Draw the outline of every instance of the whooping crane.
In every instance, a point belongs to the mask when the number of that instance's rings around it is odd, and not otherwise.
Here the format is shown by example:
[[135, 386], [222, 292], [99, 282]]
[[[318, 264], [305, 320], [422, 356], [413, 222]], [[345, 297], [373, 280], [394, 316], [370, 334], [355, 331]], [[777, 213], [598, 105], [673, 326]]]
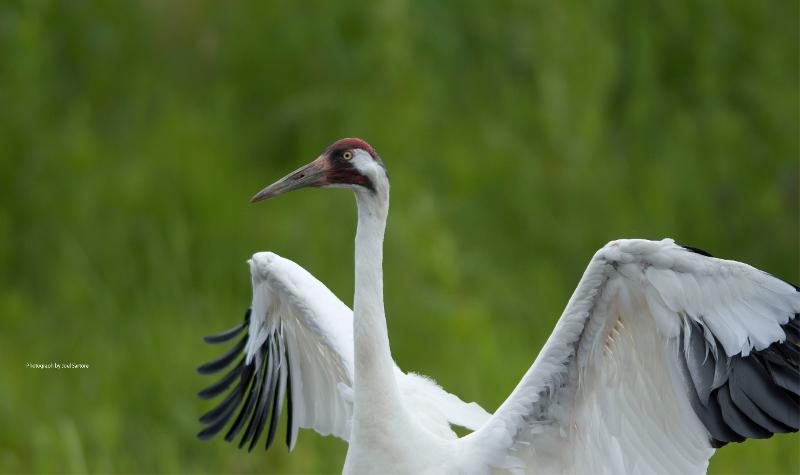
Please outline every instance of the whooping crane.
[[[242, 357], [220, 381], [199, 393], [202, 398], [214, 397], [234, 386], [225, 400], [200, 418], [208, 426], [197, 435], [203, 440], [219, 432], [233, 419], [224, 439], [231, 441], [244, 429], [239, 445], [253, 448], [269, 421], [266, 446], [272, 443], [286, 398], [288, 448], [294, 448], [299, 428], [311, 428], [324, 435], [332, 434], [349, 442], [344, 471], [348, 473], [490, 473], [494, 471], [560, 473], [704, 473], [715, 449], [728, 443], [797, 431], [800, 426], [800, 292], [797, 288], [747, 264], [713, 257], [697, 249], [676, 245], [672, 240], [652, 241], [637, 239], [612, 241], [595, 253], [548, 341], [512, 393], [493, 415], [446, 392], [430, 379], [399, 370], [391, 356], [383, 303], [382, 248], [389, 205], [389, 179], [385, 166], [373, 148], [363, 140], [350, 138], [337, 141], [315, 160], [257, 193], [253, 203], [304, 187], [341, 187], [354, 191], [358, 212], [355, 252], [355, 290], [353, 312], [317, 280], [292, 261], [268, 252], [256, 253], [250, 261], [254, 297], [242, 323], [224, 333], [206, 338], [207, 343], [223, 343], [246, 331], [244, 337], [222, 357], [198, 368], [201, 374], [217, 373]], [[461, 425], [474, 431], [459, 439], [449, 425]]]

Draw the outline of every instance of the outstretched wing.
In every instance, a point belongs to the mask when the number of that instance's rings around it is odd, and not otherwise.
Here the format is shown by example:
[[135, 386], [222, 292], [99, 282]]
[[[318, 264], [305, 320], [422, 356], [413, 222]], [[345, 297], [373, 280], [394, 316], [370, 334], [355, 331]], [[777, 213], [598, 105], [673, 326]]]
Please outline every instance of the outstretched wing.
[[800, 293], [797, 288], [743, 263], [714, 258], [701, 251], [676, 245], [673, 241], [622, 240], [610, 243], [595, 254], [548, 342], [519, 384], [484, 427], [462, 439], [472, 467], [501, 468], [521, 472], [529, 468], [545, 473], [703, 473], [716, 447], [750, 438], [766, 438], [775, 433], [798, 431], [800, 424]]
[[249, 443], [251, 451], [269, 420], [266, 448], [272, 443], [282, 411], [284, 397], [287, 401], [287, 444], [290, 450], [294, 447], [299, 428], [311, 428], [324, 435], [332, 435], [348, 440], [352, 405], [342, 394], [352, 385], [352, 312], [321, 283], [297, 264], [272, 253], [256, 253], [250, 261], [253, 289], [253, 301], [243, 323], [219, 335], [205, 338], [207, 343], [219, 343], [231, 340], [246, 328], [245, 336], [224, 355], [198, 369], [201, 374], [215, 373], [225, 368], [241, 355], [240, 360], [220, 381], [199, 393], [200, 398], [214, 398], [236, 383], [235, 387], [221, 403], [200, 418], [208, 426], [197, 435], [202, 439], [210, 438], [224, 428], [238, 410], [238, 414], [224, 438], [230, 442], [244, 429], [239, 448]]
[[[250, 261], [253, 289], [253, 301], [243, 323], [219, 335], [208, 337], [204, 341], [213, 344], [230, 341], [246, 330], [242, 339], [222, 356], [198, 369], [201, 374], [217, 373], [229, 366], [240, 356], [238, 363], [216, 383], [199, 393], [200, 398], [214, 398], [234, 386], [223, 400], [199, 419], [208, 426], [197, 435], [202, 439], [210, 438], [230, 424], [224, 440], [232, 441], [243, 431], [239, 447], [249, 444], [250, 451], [267, 427], [267, 449], [273, 441], [285, 399], [287, 412], [287, 444], [290, 450], [294, 448], [299, 428], [310, 428], [324, 435], [331, 434], [348, 441], [352, 412], [353, 355], [352, 311], [320, 282], [294, 262], [269, 252], [255, 254]], [[490, 417], [475, 403], [466, 403], [443, 390], [430, 379], [401, 371], [395, 367], [395, 375], [406, 405], [419, 421], [434, 433], [455, 438], [449, 423], [476, 429]]]

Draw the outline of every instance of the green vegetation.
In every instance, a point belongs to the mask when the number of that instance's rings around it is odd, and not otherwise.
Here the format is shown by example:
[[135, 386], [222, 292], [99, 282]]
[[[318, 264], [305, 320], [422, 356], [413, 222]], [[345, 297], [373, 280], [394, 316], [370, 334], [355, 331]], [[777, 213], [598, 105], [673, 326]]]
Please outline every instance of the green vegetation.
[[[245, 260], [256, 250], [272, 250], [305, 266], [348, 304], [352, 295], [353, 198], [343, 191], [304, 191], [272, 202], [248, 205], [249, 197], [267, 183], [311, 159], [336, 138], [359, 135], [375, 145], [390, 170], [394, 186], [385, 261], [388, 317], [394, 355], [401, 367], [432, 376], [446, 388], [491, 410], [509, 393], [545, 341], [593, 252], [612, 238], [673, 238], [723, 257], [742, 260], [790, 281], [799, 281], [798, 2], [777, 1], [541, 2], [355, 2], [161, 2], [6, 0], [0, 4], [0, 460], [2, 472], [334, 472], [342, 466], [346, 444], [305, 431], [291, 457], [282, 447], [246, 454], [221, 441], [197, 442], [198, 416], [210, 406], [194, 396], [209, 381], [194, 370], [218, 351], [201, 343], [201, 336], [232, 326], [250, 302], [250, 282]], [[800, 468], [800, 436], [794, 435], [727, 446], [711, 462], [712, 473], [797, 473]], [[34, 370], [25, 363], [86, 362], [90, 369]]]

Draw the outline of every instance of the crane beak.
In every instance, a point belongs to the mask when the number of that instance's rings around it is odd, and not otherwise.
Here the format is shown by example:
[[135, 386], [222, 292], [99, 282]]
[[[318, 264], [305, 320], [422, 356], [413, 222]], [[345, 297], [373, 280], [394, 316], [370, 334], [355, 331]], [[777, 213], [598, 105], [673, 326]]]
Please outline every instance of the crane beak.
[[272, 198], [291, 191], [306, 187], [317, 187], [324, 186], [327, 182], [327, 171], [329, 167], [326, 157], [324, 155], [319, 157], [307, 165], [302, 167], [263, 189], [251, 198], [250, 202], [253, 203]]

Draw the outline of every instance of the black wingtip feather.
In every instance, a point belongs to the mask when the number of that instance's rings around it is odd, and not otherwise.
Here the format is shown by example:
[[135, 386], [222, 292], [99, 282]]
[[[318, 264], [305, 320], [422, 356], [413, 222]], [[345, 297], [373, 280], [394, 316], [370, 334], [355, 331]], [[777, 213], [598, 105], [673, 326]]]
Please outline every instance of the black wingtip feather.
[[[708, 431], [711, 445], [718, 448], [730, 442], [740, 442], [748, 438], [766, 438], [775, 433], [796, 432], [800, 425], [800, 397], [797, 393], [800, 389], [800, 368], [800, 349], [797, 344], [800, 334], [798, 327], [800, 321], [796, 318], [783, 326], [787, 336], [784, 342], [776, 342], [763, 350], [751, 352], [746, 358], [740, 355], [728, 357], [723, 354], [711, 354], [698, 350], [698, 342], [705, 343], [704, 339], [694, 337], [702, 334], [702, 329], [694, 325], [687, 328], [693, 335], [682, 335], [679, 343], [682, 349], [686, 337], [690, 338], [690, 351], [682, 355], [686, 383], [693, 387], [686, 389], [693, 409]], [[723, 383], [709, 388], [709, 373], [704, 358], [724, 358], [729, 371]], [[710, 394], [707, 403], [703, 399], [704, 394]], [[720, 343], [715, 341], [719, 349]]]
[[210, 344], [217, 344], [221, 343], [226, 342], [232, 339], [242, 331], [245, 327], [245, 323], [241, 323], [221, 333], [213, 335], [205, 336], [203, 339], [204, 342]]
[[209, 424], [216, 420], [220, 414], [224, 413], [229, 407], [238, 405], [235, 401], [236, 397], [240, 394], [242, 390], [241, 385], [237, 385], [219, 404], [204, 414], [199, 419], [200, 423]]
[[197, 437], [202, 440], [206, 440], [219, 432], [223, 428], [230, 418], [238, 405], [241, 398], [241, 386], [238, 386], [231, 394], [233, 397], [230, 403], [225, 406], [223, 411], [214, 419], [208, 421], [208, 426], [197, 434]]
[[800, 396], [800, 372], [796, 369], [787, 364], [782, 364], [778, 362], [769, 361], [765, 361], [768, 370], [773, 380], [777, 385], [790, 392], [795, 396]]
[[246, 419], [248, 418], [252, 410], [254, 403], [254, 393], [256, 390], [257, 380], [253, 378], [255, 366], [256, 364], [252, 363], [246, 367], [242, 376], [243, 385], [244, 389], [247, 393], [247, 397], [242, 408], [230, 429], [223, 438], [228, 442], [231, 442], [242, 428]]
[[224, 401], [217, 406], [219, 409], [214, 411], [215, 408], [200, 417], [200, 421], [204, 424], [214, 424], [223, 418], [227, 421], [238, 406], [242, 398], [242, 387], [237, 385]]
[[290, 453], [292, 449], [293, 431], [293, 419], [294, 417], [292, 400], [293, 394], [292, 395], [291, 372], [291, 366], [288, 348], [284, 348], [285, 352], [287, 372], [287, 388], [286, 392], [287, 396], [287, 413], [286, 436], [286, 443], [287, 449]]
[[285, 366], [285, 350], [282, 344], [282, 331], [278, 334], [281, 335], [277, 340], [277, 349], [278, 366], [276, 369], [275, 381], [276, 385], [272, 407], [272, 414], [266, 442], [265, 446], [265, 450], [269, 448], [272, 444], [275, 436], [283, 404], [284, 390], [287, 377]]
[[[265, 446], [269, 448], [274, 440], [281, 415], [284, 397], [288, 394], [287, 409], [287, 446], [291, 449], [292, 440], [296, 437], [296, 430], [292, 430], [294, 417], [292, 401], [291, 374], [288, 351], [281, 327], [272, 331], [258, 350], [258, 357], [246, 365], [246, 355], [217, 382], [199, 392], [198, 396], [203, 399], [210, 399], [222, 393], [238, 380], [238, 384], [219, 404], [201, 416], [199, 421], [208, 425], [196, 435], [199, 439], [206, 440], [217, 434], [233, 419], [224, 439], [231, 443], [244, 428], [243, 434], [238, 444], [240, 449], [246, 445], [251, 452], [269, 422]], [[243, 351], [249, 337], [246, 332], [244, 338], [218, 358], [197, 368], [200, 374], [214, 374], [229, 366]], [[222, 333], [204, 338], [205, 342], [214, 344], [229, 341], [248, 327], [251, 312], [248, 308], [243, 323]]]
[[275, 346], [276, 342], [274, 337], [269, 343], [269, 349], [268, 354], [269, 358], [266, 370], [267, 372], [265, 385], [267, 390], [262, 396], [259, 406], [258, 419], [258, 423], [248, 448], [248, 452], [252, 451], [261, 435], [265, 426], [266, 422], [270, 415], [271, 403], [274, 396], [274, 392], [277, 384], [277, 378], [275, 372], [276, 365], [275, 356]]
[[743, 371], [741, 378], [743, 390], [755, 404], [771, 417], [797, 431], [800, 426], [800, 410], [797, 406], [797, 401], [790, 397], [788, 393], [777, 385], [771, 384], [771, 378], [766, 370], [758, 361], [751, 358], [742, 358], [737, 365], [737, 370]]
[[754, 422], [766, 430], [772, 433], [781, 433], [790, 432], [791, 428], [775, 420], [758, 408], [741, 389], [738, 384], [730, 384], [728, 386], [733, 403]]
[[732, 400], [729, 391], [729, 386], [725, 384], [720, 390], [716, 391], [717, 401], [720, 407], [723, 419], [728, 426], [738, 434], [745, 438], [767, 438], [773, 434], [761, 427], [739, 410]]
[[241, 440], [238, 445], [238, 449], [242, 449], [252, 437], [256, 429], [260, 413], [260, 402], [262, 398], [262, 394], [265, 390], [266, 366], [265, 361], [267, 352], [266, 349], [266, 341], [264, 346], [262, 346], [259, 352], [261, 356], [261, 361], [256, 380], [254, 383], [256, 386], [256, 390], [254, 402], [254, 411], [253, 415], [250, 419]]
[[249, 323], [251, 312], [251, 308], [248, 308], [244, 315], [243, 322], [221, 333], [204, 337], [203, 341], [209, 344], [219, 344], [231, 340], [243, 330]]
[[687, 250], [707, 257], [715, 257], [712, 255], [708, 252], [699, 248], [688, 246], [680, 246]]
[[216, 383], [198, 392], [198, 397], [202, 399], [210, 399], [225, 391], [235, 381], [236, 377], [240, 375], [244, 367], [244, 362], [245, 358], [243, 357], [241, 361], [228, 373]]
[[245, 346], [248, 338], [246, 334], [238, 343], [227, 352], [220, 357], [205, 364], [197, 368], [198, 373], [203, 374], [213, 374], [223, 369], [236, 359]]

